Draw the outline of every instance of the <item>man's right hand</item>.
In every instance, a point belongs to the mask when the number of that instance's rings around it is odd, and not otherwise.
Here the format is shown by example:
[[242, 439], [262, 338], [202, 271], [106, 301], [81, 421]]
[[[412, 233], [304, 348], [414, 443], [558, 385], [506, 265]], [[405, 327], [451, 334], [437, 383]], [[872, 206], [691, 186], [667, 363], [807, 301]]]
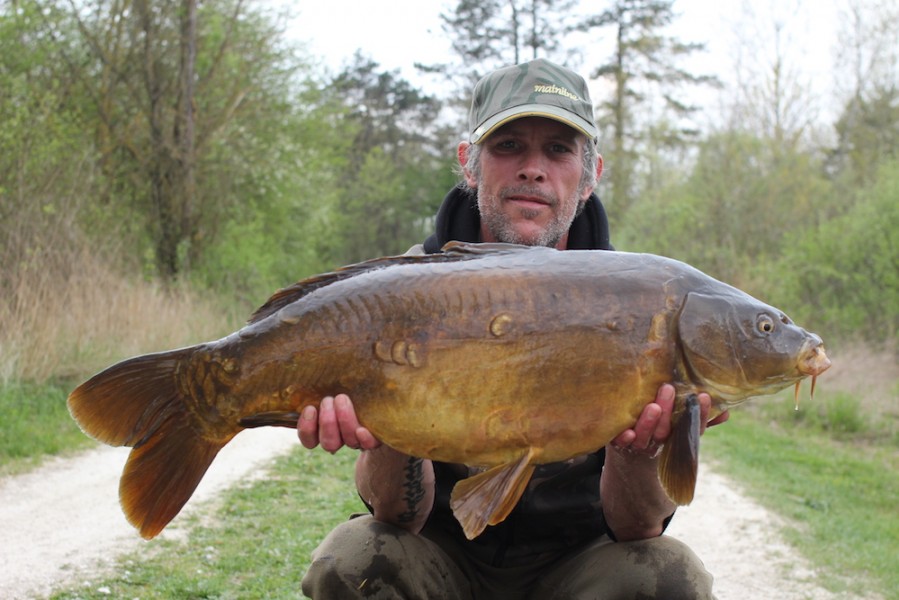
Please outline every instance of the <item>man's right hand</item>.
[[350, 398], [345, 394], [339, 394], [335, 397], [327, 397], [323, 398], [318, 409], [313, 406], [307, 406], [302, 412], [297, 425], [299, 441], [307, 448], [312, 449], [319, 445], [325, 450], [333, 454], [345, 446], [355, 449], [368, 450], [378, 448], [381, 444], [368, 429], [362, 426], [359, 422]]

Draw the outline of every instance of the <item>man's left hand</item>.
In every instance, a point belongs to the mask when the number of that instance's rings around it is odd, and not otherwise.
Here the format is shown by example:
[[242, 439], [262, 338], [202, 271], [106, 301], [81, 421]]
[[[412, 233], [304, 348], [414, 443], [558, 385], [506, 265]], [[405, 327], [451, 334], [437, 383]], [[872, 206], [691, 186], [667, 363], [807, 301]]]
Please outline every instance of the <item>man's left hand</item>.
[[[674, 408], [676, 392], [674, 386], [670, 384], [663, 384], [659, 389], [654, 402], [650, 403], [645, 407], [633, 428], [625, 430], [610, 443], [617, 448], [631, 453], [655, 457], [671, 433], [671, 419]], [[706, 426], [713, 426], [727, 421], [729, 417], [729, 412], [724, 411], [709, 422], [708, 417], [711, 406], [711, 397], [706, 393], [699, 393], [698, 398], [700, 403], [701, 421], [701, 433], [705, 432]]]

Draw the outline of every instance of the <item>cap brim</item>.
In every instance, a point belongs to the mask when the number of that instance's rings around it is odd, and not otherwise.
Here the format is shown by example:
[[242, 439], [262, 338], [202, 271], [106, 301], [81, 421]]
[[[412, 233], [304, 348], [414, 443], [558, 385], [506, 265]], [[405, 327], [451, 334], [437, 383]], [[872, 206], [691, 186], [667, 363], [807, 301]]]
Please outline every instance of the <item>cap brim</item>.
[[486, 138], [498, 128], [507, 123], [514, 120], [527, 117], [542, 117], [552, 119], [563, 123], [582, 133], [590, 139], [594, 140], [599, 136], [596, 126], [570, 111], [557, 107], [541, 104], [528, 104], [510, 108], [493, 115], [476, 128], [470, 135], [470, 143], [478, 144]]

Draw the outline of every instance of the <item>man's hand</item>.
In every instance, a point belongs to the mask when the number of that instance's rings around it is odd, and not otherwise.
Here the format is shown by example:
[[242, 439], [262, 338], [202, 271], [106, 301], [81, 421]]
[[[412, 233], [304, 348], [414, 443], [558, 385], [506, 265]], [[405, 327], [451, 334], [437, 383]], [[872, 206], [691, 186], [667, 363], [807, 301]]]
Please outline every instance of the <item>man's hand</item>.
[[[619, 541], [646, 539], [660, 535], [664, 528], [664, 520], [671, 515], [676, 507], [667, 496], [660, 483], [657, 472], [657, 461], [662, 446], [671, 434], [671, 419], [675, 401], [675, 388], [668, 383], [659, 388], [655, 400], [645, 407], [634, 426], [618, 435], [609, 445], [600, 483], [603, 510], [607, 525]], [[701, 415], [702, 431], [708, 426], [725, 422], [729, 415], [725, 411], [707, 424], [711, 403], [710, 395], [703, 393], [698, 395]]]
[[[655, 456], [661, 446], [668, 438], [671, 432], [671, 420], [675, 399], [675, 387], [669, 384], [664, 384], [659, 388], [655, 401], [645, 407], [633, 428], [625, 430], [612, 441], [612, 446], [621, 450], [626, 450], [632, 453]], [[729, 412], [725, 411], [709, 422], [708, 417], [711, 406], [711, 397], [706, 393], [699, 393], [698, 398], [700, 403], [701, 421], [701, 433], [705, 432], [706, 426], [713, 426], [727, 421], [729, 417]]]
[[337, 452], [341, 447], [346, 446], [354, 449], [369, 450], [379, 447], [381, 443], [365, 428], [359, 422], [350, 398], [345, 394], [339, 394], [335, 397], [327, 397], [323, 398], [318, 409], [313, 406], [307, 406], [302, 412], [297, 424], [298, 436], [304, 447], [312, 449], [319, 445], [325, 450], [331, 453]]
[[312, 449], [320, 445], [324, 450], [333, 453], [344, 447], [363, 450], [356, 459], [355, 479], [359, 494], [371, 508], [375, 519], [416, 533], [420, 531], [429, 516], [433, 501], [435, 488], [433, 467], [430, 461], [407, 456], [383, 444], [366, 428], [359, 423], [351, 400], [345, 393], [323, 398], [318, 408], [310, 405], [303, 410], [297, 424], [298, 436], [304, 447]]

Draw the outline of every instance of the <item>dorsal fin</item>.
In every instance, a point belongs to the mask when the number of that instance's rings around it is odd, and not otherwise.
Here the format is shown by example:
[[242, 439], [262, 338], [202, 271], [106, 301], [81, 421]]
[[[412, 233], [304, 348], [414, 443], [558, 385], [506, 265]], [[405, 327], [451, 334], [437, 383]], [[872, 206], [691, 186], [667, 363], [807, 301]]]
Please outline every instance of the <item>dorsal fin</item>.
[[499, 253], [511, 253], [525, 251], [530, 251], [541, 248], [526, 245], [496, 242], [486, 243], [477, 243], [454, 241], [449, 241], [441, 248], [441, 252], [447, 254], [456, 254], [462, 256], [473, 257]]
[[[323, 287], [367, 272], [399, 265], [437, 263], [476, 259], [489, 252], [485, 251], [478, 251], [469, 248], [480, 244], [464, 244], [450, 241], [444, 248], [449, 250], [440, 253], [421, 255], [401, 255], [376, 258], [342, 267], [330, 272], [313, 276], [277, 291], [259, 308], [253, 313], [248, 321], [249, 324], [257, 322], [275, 313], [282, 308]], [[517, 246], [505, 244], [497, 244], [497, 246]], [[491, 243], [482, 246], [493, 246]]]

